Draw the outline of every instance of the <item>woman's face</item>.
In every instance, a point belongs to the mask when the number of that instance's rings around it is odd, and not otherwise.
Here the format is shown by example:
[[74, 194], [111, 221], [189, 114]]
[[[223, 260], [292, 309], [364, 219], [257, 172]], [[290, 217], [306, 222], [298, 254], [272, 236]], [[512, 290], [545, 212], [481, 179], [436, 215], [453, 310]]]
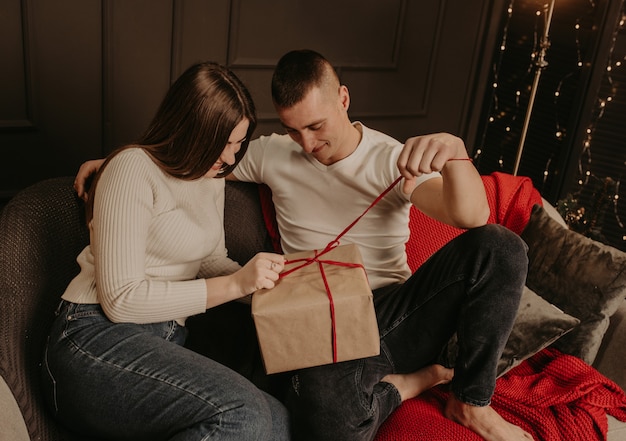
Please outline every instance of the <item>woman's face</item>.
[[245, 140], [249, 126], [249, 119], [242, 119], [237, 125], [230, 134], [228, 142], [218, 160], [204, 176], [208, 178], [213, 178], [217, 176], [222, 168], [227, 165], [231, 165], [235, 163], [235, 154], [240, 151], [241, 145]]

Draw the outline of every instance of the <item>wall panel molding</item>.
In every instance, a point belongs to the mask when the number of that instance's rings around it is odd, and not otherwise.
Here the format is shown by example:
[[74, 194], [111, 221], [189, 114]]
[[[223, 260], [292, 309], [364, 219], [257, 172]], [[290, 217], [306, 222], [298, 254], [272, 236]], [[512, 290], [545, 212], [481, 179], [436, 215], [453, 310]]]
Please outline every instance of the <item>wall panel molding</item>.
[[0, 130], [14, 130], [33, 129], [35, 125], [34, 120], [34, 105], [31, 90], [33, 84], [31, 67], [32, 57], [30, 26], [31, 21], [29, 15], [30, 8], [27, 0], [4, 0], [3, 12], [0, 16], [0, 34], [2, 38], [2, 44], [0, 44], [0, 58], [3, 62], [3, 66], [0, 70], [0, 82], [3, 86], [1, 90], [0, 103]]
[[[256, 104], [259, 122], [256, 134], [283, 132], [270, 97], [271, 76], [277, 60], [287, 51], [304, 47], [320, 51], [332, 62], [351, 94], [350, 117], [399, 139], [425, 132], [448, 131], [464, 137], [471, 125], [468, 117], [476, 108], [475, 91], [488, 71], [483, 65], [484, 46], [492, 47], [494, 32], [483, 29], [491, 26], [495, 0], [340, 0], [208, 0], [53, 0], [4, 0], [0, 24], [0, 148], [4, 156], [0, 164], [0, 192], [11, 192], [44, 177], [73, 173], [84, 160], [105, 155], [118, 146], [135, 140], [146, 128], [169, 86], [192, 63], [211, 60], [227, 65], [245, 82]], [[29, 163], [28, 173], [15, 165]]]
[[314, 7], [305, 2], [289, 0], [275, 0], [271, 9], [264, 0], [232, 0], [231, 27], [229, 43], [229, 65], [235, 68], [273, 68], [280, 55], [294, 48], [309, 48], [322, 51], [338, 67], [347, 67], [359, 70], [397, 70], [398, 50], [404, 37], [403, 32], [404, 14], [407, 8], [407, 0], [366, 1], [360, 0], [345, 0], [341, 2], [330, 0], [319, 0]]

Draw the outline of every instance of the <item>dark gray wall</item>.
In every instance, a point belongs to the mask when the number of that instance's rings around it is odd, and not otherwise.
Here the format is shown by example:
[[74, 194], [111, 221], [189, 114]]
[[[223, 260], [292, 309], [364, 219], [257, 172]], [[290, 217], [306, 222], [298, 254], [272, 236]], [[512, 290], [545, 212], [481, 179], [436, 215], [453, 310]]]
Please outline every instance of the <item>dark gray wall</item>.
[[480, 104], [475, 97], [482, 97], [490, 65], [484, 54], [491, 54], [502, 5], [492, 0], [319, 0], [315, 2], [300, 0], [59, 0], [0, 0], [0, 60], [0, 197], [8, 198], [17, 190], [49, 176], [73, 175], [84, 160], [105, 155], [113, 148], [136, 138], [147, 124], [170, 83], [191, 63], [202, 60], [213, 60], [229, 65], [250, 88], [259, 109], [259, 134], [280, 130], [270, 101], [269, 84], [274, 63], [287, 50], [306, 47], [321, 51], [335, 64], [352, 97], [351, 116], [400, 139], [417, 134], [444, 130], [474, 140]]

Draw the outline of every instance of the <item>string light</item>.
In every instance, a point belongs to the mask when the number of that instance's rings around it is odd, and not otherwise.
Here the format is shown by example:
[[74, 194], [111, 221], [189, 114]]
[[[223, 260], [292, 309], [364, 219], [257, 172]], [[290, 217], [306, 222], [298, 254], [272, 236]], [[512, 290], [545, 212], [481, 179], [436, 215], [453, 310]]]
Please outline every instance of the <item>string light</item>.
[[[535, 10], [534, 14], [535, 18], [532, 36], [532, 43], [529, 55], [529, 62], [524, 73], [519, 76], [519, 81], [524, 86], [515, 88], [513, 97], [507, 97], [512, 104], [509, 108], [500, 109], [500, 95], [509, 92], [499, 90], [500, 82], [500, 73], [505, 53], [509, 46], [509, 33], [515, 10], [515, 0], [510, 0], [506, 12], [499, 51], [492, 66], [492, 89], [488, 120], [484, 128], [479, 144], [482, 148], [476, 150], [474, 154], [474, 163], [480, 167], [480, 161], [486, 142], [488, 132], [492, 132], [500, 126], [508, 140], [514, 140], [511, 136], [517, 133], [518, 127], [517, 123], [522, 111], [527, 110], [522, 105], [522, 97], [531, 90], [529, 78], [533, 73], [533, 69], [543, 69], [548, 65], [543, 56], [551, 43], [540, 36], [548, 26], [548, 8], [544, 4], [542, 9]], [[506, 162], [508, 156], [504, 150], [508, 146], [503, 142], [498, 142], [497, 147], [499, 151], [497, 162], [499, 169], [504, 170], [511, 167]], [[556, 129], [561, 136], [565, 136], [565, 129]]]
[[[621, 229], [624, 231], [625, 227], [618, 213], [619, 190], [621, 181], [621, 177], [616, 183], [615, 188], [615, 193], [612, 198], [613, 202], [613, 211], [616, 221]], [[626, 235], [622, 235], [622, 240], [626, 240]]]
[[[610, 184], [613, 184], [613, 193], [610, 197], [613, 208], [612, 212], [616, 222], [621, 230], [626, 230], [625, 226], [620, 217], [619, 212], [619, 207], [621, 176], [616, 182], [609, 178], [601, 179], [594, 174], [592, 170], [593, 165], [591, 150], [593, 143], [593, 135], [598, 124], [602, 119], [607, 111], [607, 107], [612, 103], [618, 92], [613, 80], [613, 74], [619, 69], [623, 67], [623, 61], [626, 60], [626, 55], [621, 59], [614, 60], [615, 55], [614, 52], [618, 34], [623, 29], [626, 22], [626, 14], [624, 10], [624, 4], [622, 4], [622, 9], [621, 18], [612, 36], [604, 79], [609, 86], [607, 94], [602, 97], [598, 97], [596, 101], [597, 104], [589, 124], [585, 132], [585, 137], [583, 141], [583, 148], [578, 163], [578, 169], [579, 177], [577, 181], [579, 189], [573, 194], [575, 198], [580, 197], [585, 187], [589, 184], [592, 179], [595, 181], [604, 182], [605, 187]], [[622, 241], [626, 241], [626, 234], [622, 234]]]
[[[499, 105], [499, 101], [497, 92], [500, 71], [503, 59], [508, 43], [508, 37], [511, 20], [514, 11], [513, 6], [515, 0], [510, 0], [507, 10], [507, 15], [504, 23], [499, 53], [495, 61], [492, 66], [492, 78], [493, 76], [491, 100], [489, 112], [488, 123], [483, 132], [481, 145], [484, 145], [487, 132], [489, 125], [493, 125], [498, 119], [498, 113], [501, 117], [505, 112], [500, 112]], [[482, 153], [483, 152], [482, 148], [476, 148], [473, 158], [475, 164], [479, 166]], [[501, 156], [499, 162], [501, 169], [504, 163]]]
[[[540, 37], [546, 25], [546, 0], [538, 0], [536, 10], [529, 10], [527, 4], [519, 0], [510, 0], [505, 10], [501, 40], [492, 65], [491, 97], [485, 125], [473, 157], [475, 163], [480, 169], [488, 172], [494, 168], [505, 171], [511, 168], [511, 145], [518, 135], [521, 124], [517, 124], [530, 89], [529, 77], [541, 59], [542, 41]], [[576, 4], [580, 15], [572, 22], [573, 48], [571, 61], [557, 63], [557, 68], [550, 70], [555, 86], [552, 98], [552, 109], [541, 106], [542, 112], [552, 111], [554, 115], [553, 144], [545, 144], [555, 150], [551, 153], [545, 150], [541, 153], [546, 156], [542, 177], [538, 176], [540, 191], [549, 184], [553, 173], [551, 169], [558, 165], [559, 153], [563, 147], [572, 148], [568, 130], [571, 124], [571, 100], [577, 84], [583, 76], [583, 68], [593, 68], [585, 60], [585, 53], [592, 50], [587, 35], [598, 33], [595, 28], [596, 18], [604, 6], [595, 0], [589, 0], [588, 5]], [[603, 83], [607, 86], [599, 94], [592, 108], [588, 126], [583, 135], [581, 150], [577, 163], [577, 175], [571, 192], [578, 198], [589, 185], [606, 181], [598, 178], [594, 173], [595, 164], [593, 150], [597, 125], [610, 110], [622, 86], [619, 82], [615, 83], [613, 78], [626, 64], [626, 56], [615, 56], [615, 47], [618, 34], [624, 27], [626, 22], [625, 3], [622, 3], [621, 19], [612, 36], [608, 62], [605, 67]], [[621, 236], [626, 243], [626, 228], [619, 215], [621, 175], [618, 180], [610, 182], [608, 202], [613, 205], [612, 215], [623, 232]], [[511, 64], [505, 56], [511, 51], [523, 49], [522, 45], [529, 45], [528, 64], [515, 72], [506, 72], [506, 77], [502, 76], [503, 69], [510, 69]], [[526, 13], [526, 22], [535, 21], [527, 35], [513, 35], [512, 30]], [[584, 217], [584, 213], [570, 213], [579, 220]], [[559, 78], [554, 78], [562, 67], [566, 70]], [[480, 159], [496, 162], [489, 167], [491, 163], [480, 164]], [[541, 93], [550, 82], [544, 81], [544, 88]]]

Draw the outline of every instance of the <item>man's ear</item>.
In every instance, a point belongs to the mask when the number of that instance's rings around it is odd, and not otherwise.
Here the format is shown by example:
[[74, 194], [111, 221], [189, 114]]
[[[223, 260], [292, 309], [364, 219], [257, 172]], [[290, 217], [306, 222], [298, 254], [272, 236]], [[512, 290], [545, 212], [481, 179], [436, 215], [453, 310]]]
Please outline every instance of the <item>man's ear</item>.
[[347, 86], [343, 85], [340, 85], [339, 90], [339, 101], [341, 106], [343, 110], [347, 111], [349, 109], [350, 101], [350, 97], [349, 92]]

